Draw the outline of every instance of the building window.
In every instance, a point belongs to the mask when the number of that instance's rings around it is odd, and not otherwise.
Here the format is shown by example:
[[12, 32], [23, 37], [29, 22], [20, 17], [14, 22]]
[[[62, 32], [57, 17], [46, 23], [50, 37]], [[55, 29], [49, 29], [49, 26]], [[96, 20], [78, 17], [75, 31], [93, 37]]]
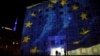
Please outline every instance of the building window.
[[36, 11], [33, 13], [36, 14]]
[[64, 44], [65, 40], [60, 40], [60, 43], [61, 45]]
[[95, 46], [93, 49], [93, 53], [97, 53], [98, 51], [98, 50]]
[[85, 10], [89, 10], [90, 9], [88, 5], [87, 7], [86, 5]]
[[86, 48], [82, 48], [81, 51], [83, 53], [87, 53], [87, 52]]
[[71, 10], [68, 10], [68, 13], [71, 13]]
[[39, 13], [42, 13], [42, 10], [40, 8]]
[[79, 5], [79, 2], [74, 3], [77, 5]]
[[51, 40], [51, 45], [55, 45], [55, 40]]
[[47, 17], [50, 15], [46, 14], [46, 18]]
[[55, 10], [57, 8], [53, 7], [52, 10]]
[[40, 21], [39, 20], [38, 25], [41, 25], [42, 22]]
[[59, 6], [60, 9], [64, 8], [62, 7], [64, 6]]
[[64, 14], [62, 13], [64, 12], [60, 12], [60, 15]]
[[39, 18], [42, 18], [42, 15], [40, 15]]
[[46, 9], [46, 12], [50, 11], [48, 10], [50, 9]]
[[67, 4], [67, 7], [70, 7], [71, 5], [72, 4]]

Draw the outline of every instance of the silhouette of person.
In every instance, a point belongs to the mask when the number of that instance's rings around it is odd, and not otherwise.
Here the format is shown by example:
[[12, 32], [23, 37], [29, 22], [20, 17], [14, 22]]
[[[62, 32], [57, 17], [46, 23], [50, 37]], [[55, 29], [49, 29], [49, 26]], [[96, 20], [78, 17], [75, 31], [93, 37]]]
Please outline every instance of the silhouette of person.
[[56, 52], [56, 56], [58, 56], [59, 52], [57, 50]]

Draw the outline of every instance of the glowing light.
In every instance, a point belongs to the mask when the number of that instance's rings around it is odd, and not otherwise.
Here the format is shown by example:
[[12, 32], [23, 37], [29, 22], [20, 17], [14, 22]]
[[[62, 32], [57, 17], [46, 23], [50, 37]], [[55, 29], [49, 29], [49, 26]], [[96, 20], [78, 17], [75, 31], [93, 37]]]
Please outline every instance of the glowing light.
[[9, 30], [13, 30], [11, 28], [5, 27], [5, 29]]
[[63, 28], [65, 28], [69, 26], [70, 20], [72, 19], [69, 15], [67, 19], [65, 17], [63, 20]]
[[98, 49], [97, 48], [93, 48], [93, 52], [98, 52]]
[[72, 43], [76, 45], [79, 44], [80, 42], [81, 41], [76, 41]]
[[12, 31], [12, 28], [2, 26], [1, 28], [3, 29]]
[[16, 31], [17, 22], [17, 18], [16, 20], [13, 28], [13, 31]]
[[13, 42], [13, 46], [15, 43], [16, 42]]
[[56, 51], [57, 51], [62, 55], [64, 55], [64, 48], [59, 47], [57, 48], [51, 48], [51, 52], [50, 55], [56, 55]]
[[3, 29], [4, 29], [4, 26], [0, 27]]
[[[75, 51], [74, 55], [96, 55], [99, 54], [100, 44], [98, 44], [91, 47], [84, 48], [82, 47], [82, 48], [78, 48], [78, 49], [72, 50], [67, 52], [70, 52], [69, 55], [73, 55], [73, 54], [71, 54], [73, 51]], [[97, 53], [97, 54], [94, 54], [94, 53]], [[81, 51], [81, 52], [80, 52]], [[79, 52], [80, 52], [80, 53]]]
[[41, 12], [42, 10], [43, 9], [39, 9], [38, 12]]
[[6, 45], [5, 48], [8, 48], [8, 45]]
[[13, 31], [16, 31], [16, 26], [14, 26]]
[[59, 1], [57, 0], [50, 0], [51, 3], [57, 3]]
[[71, 20], [73, 18], [70, 17], [67, 19]]
[[15, 24], [17, 24], [17, 20], [16, 18]]
[[18, 45], [20, 43], [17, 42], [16, 44]]
[[82, 53], [86, 53], [86, 48], [80, 48], [82, 49]]

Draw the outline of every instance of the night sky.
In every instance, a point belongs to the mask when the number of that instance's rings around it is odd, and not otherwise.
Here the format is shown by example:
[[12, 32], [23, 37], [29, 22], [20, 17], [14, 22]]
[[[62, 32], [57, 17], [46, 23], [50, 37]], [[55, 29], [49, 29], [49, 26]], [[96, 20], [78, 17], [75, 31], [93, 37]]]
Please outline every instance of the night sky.
[[[14, 24], [15, 21], [17, 16], [18, 16], [18, 21], [17, 28], [16, 32], [13, 32], [5, 30], [0, 29], [0, 36], [5, 37], [11, 37], [9, 35], [12, 35], [12, 37], [15, 36], [17, 36], [14, 38], [20, 39], [21, 37], [22, 28], [24, 19], [25, 11], [27, 6], [31, 6], [30, 5], [39, 3], [43, 1], [48, 1], [46, 0], [6, 0], [8, 1], [4, 0], [2, 1], [0, 1], [0, 5], [2, 3], [0, 10], [1, 17], [0, 20], [0, 27], [5, 26], [11, 28], [13, 28]], [[9, 33], [10, 34], [8, 34], [8, 33]]]

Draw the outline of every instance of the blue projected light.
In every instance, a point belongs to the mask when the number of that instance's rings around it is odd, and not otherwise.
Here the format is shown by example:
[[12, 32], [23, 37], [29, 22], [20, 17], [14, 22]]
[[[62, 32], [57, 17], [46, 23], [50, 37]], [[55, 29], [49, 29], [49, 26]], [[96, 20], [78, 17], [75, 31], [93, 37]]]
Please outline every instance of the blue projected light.
[[14, 24], [13, 31], [16, 31], [17, 23], [17, 18]]
[[67, 19], [71, 20], [73, 18], [70, 17]]
[[[87, 11], [83, 10], [88, 7], [86, 6], [92, 5], [89, 2], [89, 0], [61, 0], [63, 1], [59, 0], [56, 4], [56, 0], [55, 1], [55, 3], [51, 3], [50, 1], [46, 1], [42, 3], [40, 3], [34, 6], [33, 5], [28, 7], [27, 6], [25, 18], [23, 26], [22, 37], [21, 49], [24, 50], [25, 55], [26, 54], [30, 54], [30, 49], [35, 48], [33, 47], [37, 47], [39, 49], [39, 53], [43, 53], [43, 52], [45, 53], [46, 52], [50, 54], [50, 48], [56, 48], [53, 46], [59, 47], [63, 47], [65, 51], [66, 50], [69, 51], [77, 49], [83, 47], [90, 47], [99, 43], [97, 42], [100, 42], [100, 41], [96, 42], [95, 38], [98, 39], [97, 33], [99, 33], [100, 31], [97, 31], [94, 26], [98, 23], [95, 22], [98, 21], [98, 18], [91, 13], [95, 10], [91, 9]], [[17, 19], [16, 18], [15, 24], [13, 28], [14, 31], [16, 31], [17, 21]], [[32, 49], [33, 53], [33, 55], [35, 51], [33, 50]], [[89, 15], [93, 16], [91, 17], [87, 16]], [[95, 44], [91, 43], [94, 42], [95, 42]], [[89, 41], [90, 40], [92, 41]]]

